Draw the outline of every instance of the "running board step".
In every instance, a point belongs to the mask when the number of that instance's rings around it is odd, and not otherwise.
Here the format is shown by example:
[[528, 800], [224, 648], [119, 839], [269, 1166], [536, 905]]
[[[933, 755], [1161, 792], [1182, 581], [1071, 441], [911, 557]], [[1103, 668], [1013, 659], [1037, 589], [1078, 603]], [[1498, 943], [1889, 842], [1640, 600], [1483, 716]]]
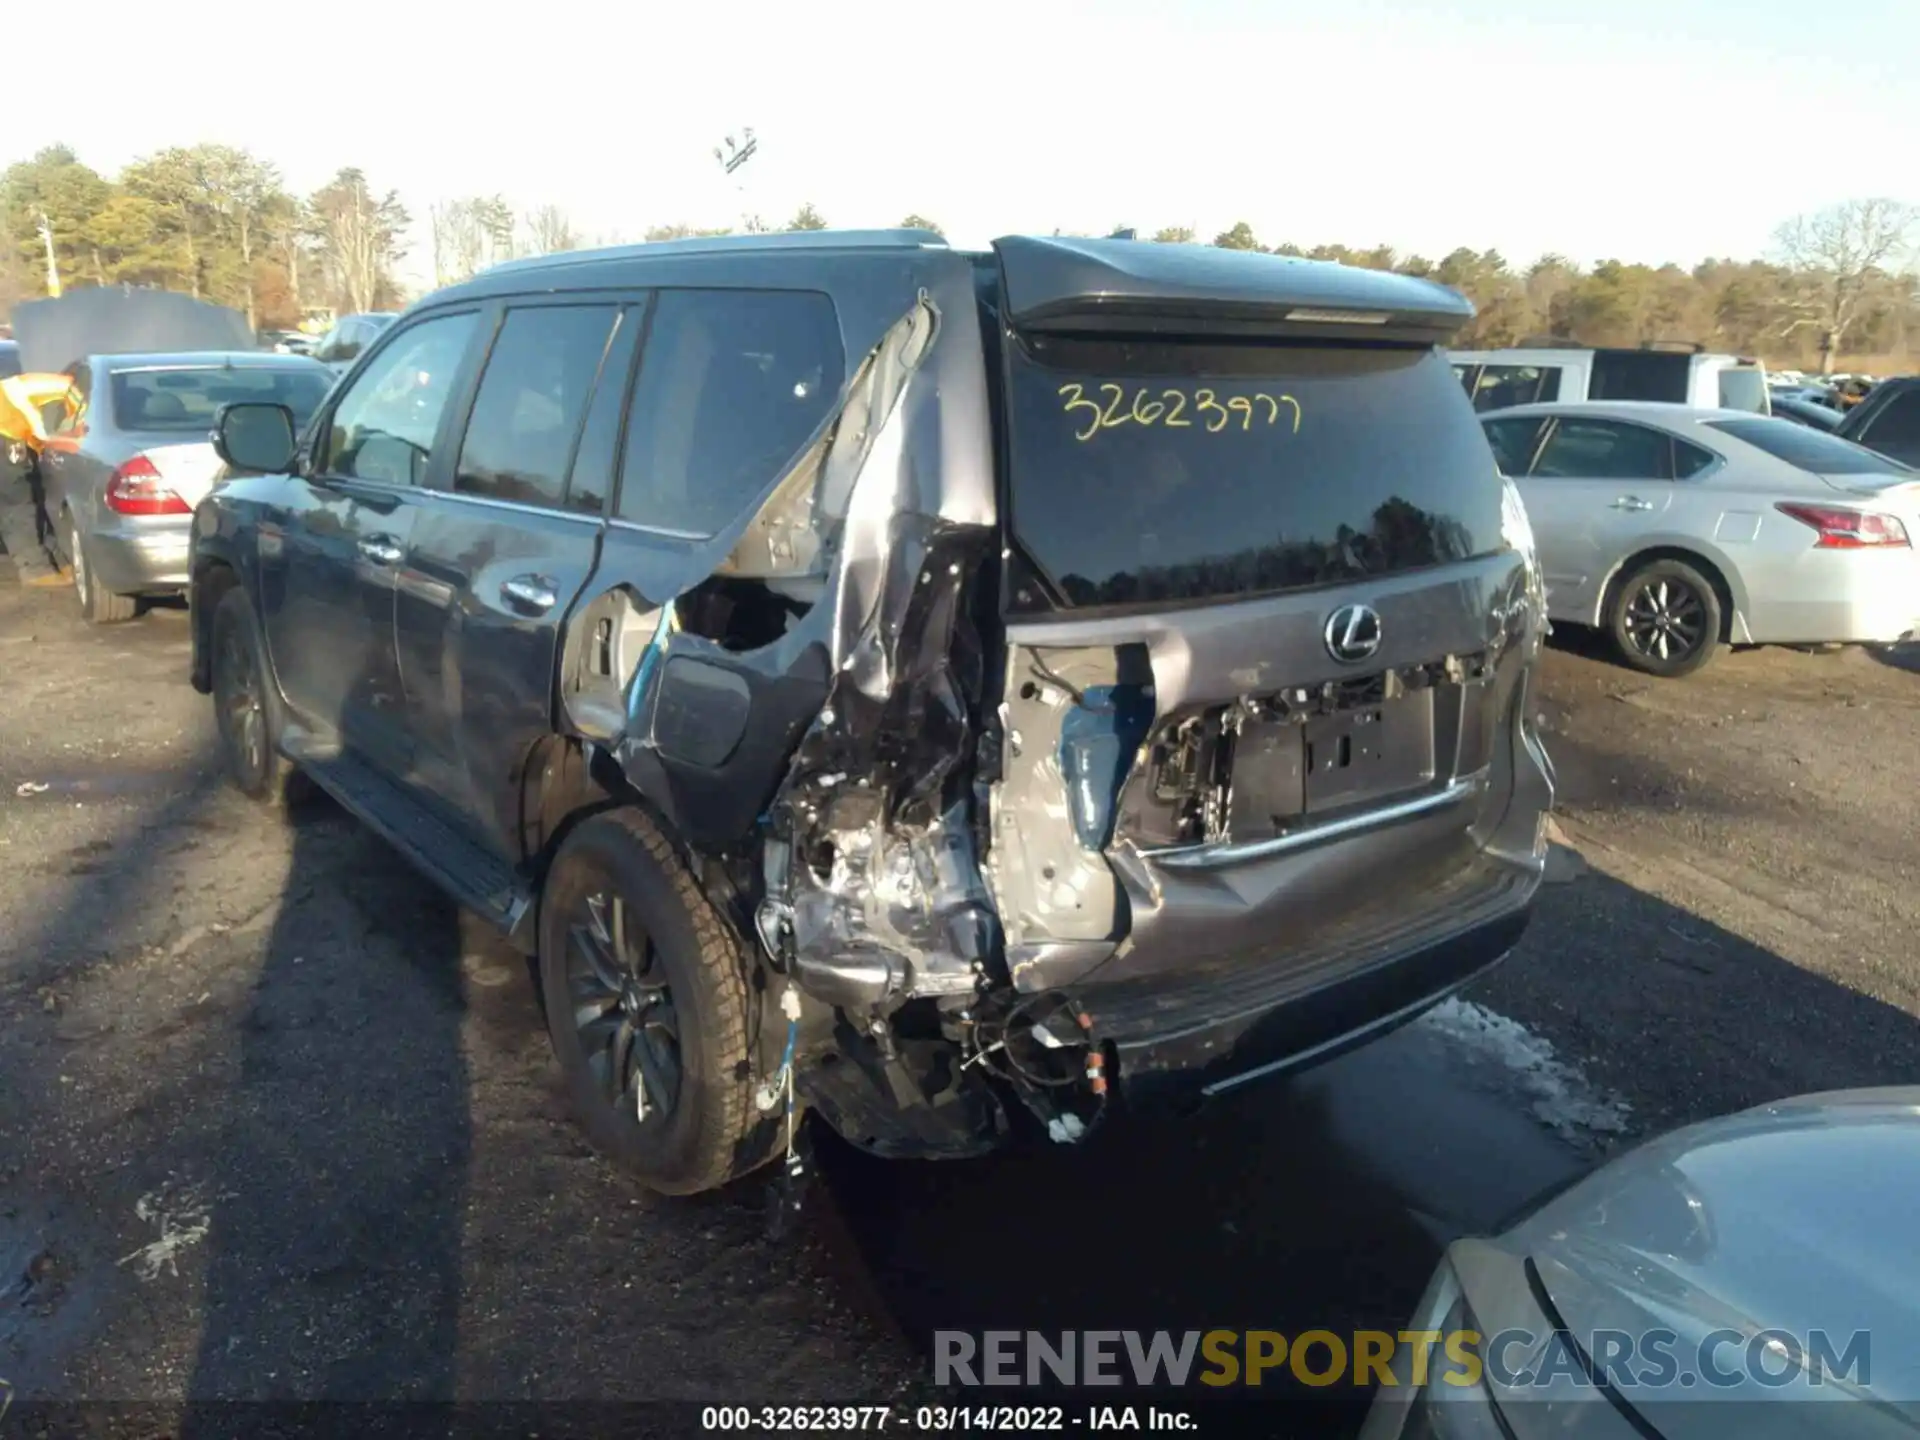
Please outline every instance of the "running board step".
[[532, 891], [510, 866], [434, 814], [420, 800], [351, 755], [311, 752], [288, 737], [290, 756], [314, 782], [396, 848], [422, 872], [462, 905], [477, 912], [514, 937], [531, 911]]

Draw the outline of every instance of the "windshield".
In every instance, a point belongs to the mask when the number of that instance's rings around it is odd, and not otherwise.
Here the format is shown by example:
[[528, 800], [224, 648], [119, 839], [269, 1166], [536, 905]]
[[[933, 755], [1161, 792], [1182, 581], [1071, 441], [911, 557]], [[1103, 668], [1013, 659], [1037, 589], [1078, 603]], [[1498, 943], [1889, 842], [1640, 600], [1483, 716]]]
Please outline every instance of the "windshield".
[[222, 405], [250, 400], [283, 404], [293, 413], [296, 430], [303, 429], [328, 392], [332, 376], [305, 369], [199, 367], [118, 371], [112, 377], [114, 420], [123, 431], [210, 431]]
[[[1455, 561], [1499, 549], [1502, 493], [1486, 440], [1448, 359], [1436, 350], [1401, 347], [1032, 337], [1009, 348], [1010, 529], [1062, 606], [1103, 607], [1198, 601], [1328, 585]], [[1010, 600], [1014, 610], [1045, 608], [1045, 598], [1020, 586]]]
[[1764, 415], [1770, 411], [1769, 394], [1763, 370], [1753, 367], [1732, 366], [1722, 370], [1718, 377], [1720, 408], [1743, 410]]
[[1819, 475], [1885, 475], [1906, 481], [1917, 473], [1897, 461], [1833, 435], [1779, 418], [1707, 422], [1710, 428], [1717, 429], [1795, 467]]

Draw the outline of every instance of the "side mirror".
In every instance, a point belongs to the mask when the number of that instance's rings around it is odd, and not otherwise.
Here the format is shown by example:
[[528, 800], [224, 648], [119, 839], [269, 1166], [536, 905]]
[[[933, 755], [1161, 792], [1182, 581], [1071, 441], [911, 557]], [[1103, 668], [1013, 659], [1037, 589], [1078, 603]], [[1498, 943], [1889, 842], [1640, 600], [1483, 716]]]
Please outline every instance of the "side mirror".
[[259, 473], [275, 473], [290, 470], [298, 446], [291, 411], [284, 405], [262, 402], [245, 402], [225, 405], [218, 416], [211, 441], [220, 459], [233, 469]]

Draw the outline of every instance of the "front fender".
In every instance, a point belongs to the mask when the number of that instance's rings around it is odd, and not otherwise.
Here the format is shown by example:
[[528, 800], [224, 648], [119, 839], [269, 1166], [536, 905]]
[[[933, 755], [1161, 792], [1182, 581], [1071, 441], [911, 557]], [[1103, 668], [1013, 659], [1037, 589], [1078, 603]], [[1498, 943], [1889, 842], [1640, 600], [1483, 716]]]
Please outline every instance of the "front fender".
[[211, 694], [211, 624], [213, 611], [222, 595], [234, 582], [250, 588], [244, 559], [251, 551], [241, 543], [242, 521], [217, 493], [201, 501], [195, 512], [188, 553], [189, 584], [187, 594], [190, 618], [190, 685], [201, 694]]

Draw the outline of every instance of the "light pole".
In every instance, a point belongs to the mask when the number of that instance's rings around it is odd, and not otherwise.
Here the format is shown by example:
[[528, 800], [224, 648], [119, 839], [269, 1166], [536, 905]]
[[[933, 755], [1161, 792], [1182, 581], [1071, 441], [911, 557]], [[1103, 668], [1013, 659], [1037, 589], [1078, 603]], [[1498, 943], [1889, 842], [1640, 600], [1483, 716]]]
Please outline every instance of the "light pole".
[[[758, 143], [752, 127], [744, 127], [737, 138], [733, 135], [724, 136], [722, 145], [714, 147], [713, 156], [722, 168], [724, 177], [734, 178], [757, 153]], [[735, 180], [736, 195], [744, 197], [745, 188], [744, 181]], [[744, 200], [742, 199], [743, 219], [747, 219], [744, 213]], [[754, 228], [749, 220], [748, 228]]]
[[43, 210], [37, 214], [37, 231], [43, 243], [45, 254], [47, 294], [51, 298], [58, 298], [62, 291], [55, 250], [53, 229], [49, 218]]

